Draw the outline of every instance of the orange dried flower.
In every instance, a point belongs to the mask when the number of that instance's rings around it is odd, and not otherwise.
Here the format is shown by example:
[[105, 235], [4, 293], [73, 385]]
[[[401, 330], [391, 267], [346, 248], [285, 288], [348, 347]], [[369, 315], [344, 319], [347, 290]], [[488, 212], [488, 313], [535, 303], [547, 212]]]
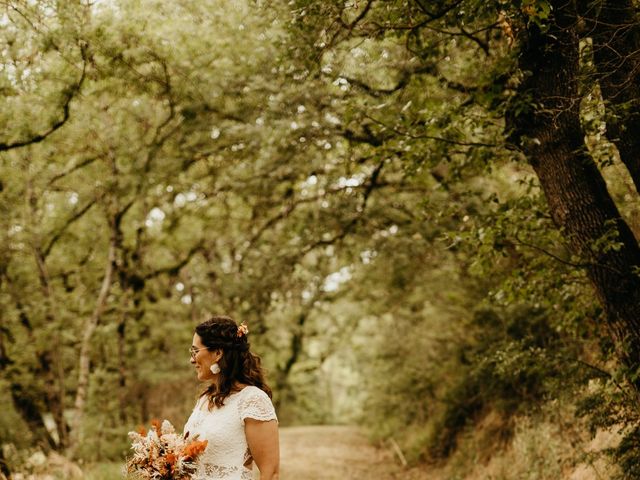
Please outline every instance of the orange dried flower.
[[147, 432], [146, 428], [142, 425], [140, 425], [137, 429], [137, 433], [141, 435], [142, 436], [146, 436]]
[[[133, 456], [127, 460], [127, 472], [137, 474], [139, 479], [174, 480], [189, 480], [198, 468], [197, 459], [207, 446], [208, 441], [197, 441], [197, 435], [189, 442], [184, 438], [176, 436], [174, 427], [167, 421], [162, 422], [154, 419], [151, 423], [150, 432], [156, 432], [158, 436], [152, 435], [143, 435], [144, 429], [140, 427], [137, 434], [129, 431], [129, 436], [132, 440]], [[165, 432], [163, 436], [163, 423]]]
[[158, 436], [161, 436], [162, 435], [161, 430], [161, 421], [158, 419], [152, 419], [151, 422], [150, 422], [153, 428], [156, 432]]
[[193, 459], [200, 455], [206, 448], [208, 443], [208, 440], [198, 441], [197, 440], [190, 443], [184, 447], [183, 452], [185, 459]]

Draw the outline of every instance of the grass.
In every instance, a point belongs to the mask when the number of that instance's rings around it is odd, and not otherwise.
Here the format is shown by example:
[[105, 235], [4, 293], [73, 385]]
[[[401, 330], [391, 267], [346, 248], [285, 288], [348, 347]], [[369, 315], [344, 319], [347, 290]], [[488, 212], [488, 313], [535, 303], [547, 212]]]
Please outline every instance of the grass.
[[85, 466], [84, 470], [85, 474], [84, 480], [112, 480], [122, 478], [124, 479], [123, 464], [118, 462], [110, 462], [108, 463], [98, 463]]

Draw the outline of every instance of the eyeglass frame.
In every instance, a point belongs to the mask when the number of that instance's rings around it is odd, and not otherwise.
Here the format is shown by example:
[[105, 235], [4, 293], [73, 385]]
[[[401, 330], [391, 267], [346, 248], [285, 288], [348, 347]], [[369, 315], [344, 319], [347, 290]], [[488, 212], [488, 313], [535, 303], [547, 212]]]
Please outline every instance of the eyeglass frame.
[[189, 348], [190, 354], [191, 359], [195, 359], [196, 356], [199, 351], [208, 349], [208, 347], [203, 347], [196, 349], [193, 346]]

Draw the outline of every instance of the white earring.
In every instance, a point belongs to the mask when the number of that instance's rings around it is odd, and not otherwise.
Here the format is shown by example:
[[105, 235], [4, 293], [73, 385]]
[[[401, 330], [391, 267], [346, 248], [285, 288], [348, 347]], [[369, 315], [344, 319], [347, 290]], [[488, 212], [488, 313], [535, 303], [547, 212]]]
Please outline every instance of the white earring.
[[214, 374], [219, 374], [221, 370], [217, 362], [210, 366], [210, 371]]

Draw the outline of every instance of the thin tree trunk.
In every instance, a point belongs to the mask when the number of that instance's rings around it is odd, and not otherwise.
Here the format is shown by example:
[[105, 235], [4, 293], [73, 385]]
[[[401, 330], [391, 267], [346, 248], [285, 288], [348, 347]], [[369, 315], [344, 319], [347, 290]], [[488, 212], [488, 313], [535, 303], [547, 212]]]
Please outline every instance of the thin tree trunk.
[[4, 475], [6, 478], [10, 478], [11, 474], [11, 472], [9, 468], [5, 458], [3, 449], [0, 449], [0, 474]]
[[[58, 444], [46, 427], [38, 398], [44, 398], [49, 411], [53, 410], [51, 406], [52, 400], [50, 396], [51, 392], [42, 390], [38, 384], [29, 383], [29, 388], [25, 388], [23, 376], [16, 378], [16, 374], [11, 371], [7, 372], [9, 366], [15, 363], [9, 358], [3, 343], [2, 333], [9, 335], [8, 330], [0, 333], [0, 373], [7, 373], [7, 378], [10, 383], [10, 391], [13, 405], [16, 411], [29, 427], [37, 445], [47, 452], [53, 449], [58, 449], [62, 448], [59, 441]], [[35, 344], [32, 325], [20, 301], [15, 299], [16, 309], [19, 313], [20, 323], [26, 328], [29, 342]], [[48, 383], [52, 377], [46, 371], [51, 362], [45, 361], [46, 352], [37, 351], [36, 354], [40, 367], [35, 373], [45, 378]]]
[[112, 284], [115, 265], [115, 256], [116, 252], [115, 239], [113, 235], [110, 241], [105, 272], [102, 284], [93, 313], [87, 320], [84, 326], [83, 335], [79, 360], [78, 375], [78, 383], [74, 405], [75, 409], [74, 423], [72, 433], [72, 442], [69, 451], [70, 456], [74, 455], [79, 443], [82, 439], [82, 432], [90, 372], [90, 364], [91, 340], [106, 305], [107, 298]]
[[276, 390], [281, 393], [275, 401], [275, 408], [279, 409], [284, 399], [282, 395], [290, 394], [289, 385], [291, 371], [295, 365], [299, 360], [303, 350], [305, 335], [304, 327], [308, 319], [313, 308], [313, 304], [318, 295], [316, 295], [313, 300], [309, 302], [308, 306], [299, 313], [290, 341], [290, 347], [289, 354], [284, 364], [278, 366], [276, 373]]
[[[65, 403], [64, 367], [62, 363], [60, 327], [58, 327], [44, 351], [39, 353], [40, 366], [45, 379], [45, 385], [46, 403], [53, 417], [58, 435], [58, 447], [61, 451], [68, 443], [69, 427], [64, 417]], [[32, 247], [38, 271], [38, 276], [43, 296], [45, 321], [50, 325], [56, 325], [54, 314], [54, 296], [51, 288], [46, 258], [42, 250], [39, 239], [34, 238]], [[36, 224], [36, 208], [38, 200], [31, 186], [27, 187], [27, 197], [32, 216], [33, 223]]]
[[[13, 405], [17, 412], [29, 427], [31, 433], [35, 438], [36, 444], [46, 452], [56, 448], [56, 444], [53, 438], [47, 429], [45, 425], [43, 417], [32, 392], [25, 389], [20, 383], [13, 381], [13, 378], [9, 378], [10, 384], [10, 391]], [[8, 330], [0, 331], [0, 373], [6, 374], [7, 368], [15, 362], [9, 358], [4, 344], [3, 335], [9, 335]], [[9, 477], [8, 467], [2, 455], [2, 450], [0, 447], [0, 471]]]
[[[603, 0], [600, 5], [600, 11], [592, 22], [593, 55], [599, 83], [607, 114], [607, 135], [618, 149], [621, 160], [630, 172], [637, 191], [640, 192], [640, 26], [632, 0]], [[587, 17], [598, 13], [587, 11]]]
[[53, 449], [57, 448], [56, 442], [46, 428], [42, 414], [37, 404], [37, 399], [33, 398], [31, 394], [19, 383], [13, 382], [10, 386], [11, 395], [14, 406], [21, 417], [26, 423], [38, 443], [38, 445], [44, 452], [48, 452]]
[[119, 417], [122, 423], [126, 422], [127, 418], [127, 377], [126, 354], [126, 314], [124, 308], [120, 320], [117, 327], [118, 343], [118, 361], [119, 383], [118, 395], [119, 401]]
[[554, 18], [548, 31], [543, 33], [532, 21], [520, 57], [520, 69], [528, 74], [519, 87], [519, 94], [523, 102], [536, 102], [529, 112], [508, 117], [517, 139], [539, 178], [554, 222], [565, 234], [573, 253], [581, 259], [594, 286], [599, 300], [604, 307], [611, 333], [622, 361], [634, 371], [640, 364], [640, 278], [634, 270], [640, 266], [640, 248], [630, 229], [621, 217], [592, 158], [588, 155], [579, 118], [578, 73], [578, 37], [574, 28], [577, 17], [569, 1], [555, 0], [553, 4]]

